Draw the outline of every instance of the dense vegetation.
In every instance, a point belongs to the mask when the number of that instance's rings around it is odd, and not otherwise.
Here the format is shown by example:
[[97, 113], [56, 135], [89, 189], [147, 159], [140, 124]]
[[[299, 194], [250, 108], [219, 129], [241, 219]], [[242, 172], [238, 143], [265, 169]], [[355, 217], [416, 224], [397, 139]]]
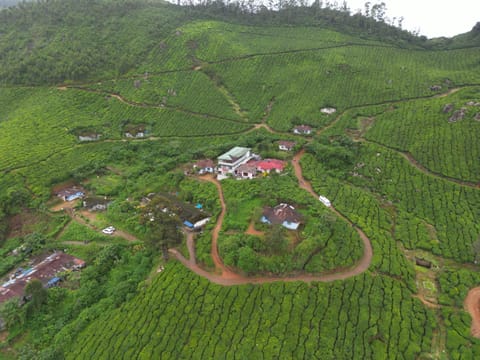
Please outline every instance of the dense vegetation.
[[[11, 300], [0, 308], [7, 327], [0, 357], [29, 359], [100, 358], [322, 358], [329, 359], [442, 358], [443, 350], [452, 359], [480, 357], [480, 342], [469, 334], [470, 317], [462, 308], [467, 291], [478, 284], [480, 184], [480, 73], [478, 28], [452, 39], [427, 40], [405, 31], [382, 15], [382, 4], [376, 4], [364, 16], [337, 5], [284, 3], [274, 9], [247, 3], [204, 2], [180, 7], [160, 1], [50, 0], [22, 4], [0, 11], [0, 270], [2, 276], [36, 256], [60, 248], [87, 261], [86, 270], [66, 274], [62, 287], [43, 291], [35, 282], [27, 289], [33, 300], [21, 307]], [[196, 263], [212, 272], [215, 266], [211, 253], [212, 232], [221, 211], [219, 191], [214, 184], [188, 176], [194, 160], [216, 157], [234, 146], [245, 146], [264, 157], [292, 160], [292, 153], [278, 151], [278, 140], [293, 140], [305, 152], [300, 161], [304, 177], [317, 193], [329, 197], [338, 215], [300, 187], [291, 165], [282, 173], [249, 181], [225, 180], [220, 182], [227, 208], [217, 247], [225, 265], [246, 277], [334, 273], [355, 266], [364, 253], [359, 228], [373, 244], [373, 259], [367, 271], [350, 279], [328, 283], [281, 282], [225, 287], [211, 283], [172, 260], [165, 260], [167, 245], [189, 254], [177, 230], [179, 219], [171, 219], [158, 208], [145, 206], [149, 193], [171, 194], [187, 204], [201, 204], [212, 219], [195, 239]], [[71, 183], [82, 184], [89, 193], [112, 201], [107, 211], [95, 214], [52, 211], [64, 206], [52, 197], [52, 189]], [[262, 208], [284, 202], [293, 204], [305, 219], [298, 233], [259, 223]], [[291, 134], [293, 125], [310, 124], [315, 132], [306, 138]], [[131, 237], [102, 235], [98, 230], [111, 224]], [[415, 258], [428, 259], [434, 265], [429, 270], [415, 265]], [[161, 227], [150, 223], [152, 217], [163, 218]], [[335, 114], [321, 113], [323, 107], [335, 107]]]
[[[348, 268], [354, 265], [362, 255], [363, 248], [357, 233], [344, 222], [335, 218], [309, 194], [303, 191], [298, 191], [296, 181], [291, 176], [274, 176], [270, 178], [238, 183], [234, 180], [222, 182], [228, 210], [219, 242], [219, 251], [226, 265], [235, 266], [250, 274], [261, 272], [281, 274], [303, 271], [311, 273], [327, 272], [342, 267]], [[303, 216], [303, 224], [300, 232], [293, 234], [279, 227], [261, 224], [260, 219], [264, 206], [276, 206], [281, 203], [288, 203], [295, 207]], [[260, 238], [246, 233], [250, 223], [264, 233]]]

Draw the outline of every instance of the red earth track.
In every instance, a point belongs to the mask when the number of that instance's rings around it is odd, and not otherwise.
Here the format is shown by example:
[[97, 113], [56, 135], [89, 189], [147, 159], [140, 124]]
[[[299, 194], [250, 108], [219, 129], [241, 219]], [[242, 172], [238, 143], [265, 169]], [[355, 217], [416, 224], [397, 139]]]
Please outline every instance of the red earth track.
[[480, 338], [480, 287], [477, 287], [470, 290], [464, 302], [464, 307], [466, 311], [468, 311], [472, 318], [471, 330], [471, 334], [473, 337]]

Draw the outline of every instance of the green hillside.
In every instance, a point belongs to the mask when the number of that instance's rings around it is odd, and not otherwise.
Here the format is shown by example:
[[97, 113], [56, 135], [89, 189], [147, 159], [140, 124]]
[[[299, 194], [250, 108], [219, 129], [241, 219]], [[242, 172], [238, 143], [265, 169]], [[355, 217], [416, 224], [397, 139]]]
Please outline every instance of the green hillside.
[[[480, 75], [478, 25], [468, 33], [449, 39], [427, 40], [390, 25], [381, 17], [353, 15], [340, 7], [286, 6], [277, 11], [219, 2], [180, 7], [162, 1], [56, 0], [27, 3], [0, 12], [0, 275], [5, 282], [10, 273], [57, 248], [86, 260], [87, 267], [80, 272], [64, 273], [62, 286], [38, 292], [22, 307], [16, 300], [4, 302], [0, 309], [6, 328], [0, 332], [0, 359], [215, 359], [219, 358], [424, 359], [474, 359], [480, 356], [480, 340], [471, 334], [471, 318], [463, 304], [469, 290], [479, 285], [480, 227]], [[191, 165], [201, 159], [214, 159], [236, 146], [251, 148], [256, 155], [285, 161], [283, 171], [241, 181], [197, 176]], [[83, 186], [88, 195], [111, 203], [105, 212], [89, 212], [79, 204], [63, 203], [54, 193], [71, 185]], [[261, 223], [265, 208], [290, 203], [299, 214], [300, 227], [295, 231]], [[184, 219], [176, 213], [166, 215], [170, 208], [212, 217], [201, 233], [179, 232]], [[310, 125], [313, 133], [299, 136], [291, 131], [297, 125]], [[292, 151], [279, 151], [278, 141], [296, 142]], [[107, 225], [117, 229], [113, 236], [100, 233]], [[332, 207], [321, 205], [319, 194], [331, 199]]]

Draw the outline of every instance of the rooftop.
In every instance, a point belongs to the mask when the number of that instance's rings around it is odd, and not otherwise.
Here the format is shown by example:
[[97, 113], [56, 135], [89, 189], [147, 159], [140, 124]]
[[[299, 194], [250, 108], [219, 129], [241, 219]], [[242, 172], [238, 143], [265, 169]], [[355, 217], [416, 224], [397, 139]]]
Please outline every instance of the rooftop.
[[303, 220], [301, 214], [296, 211], [294, 207], [286, 203], [282, 203], [273, 208], [269, 207], [265, 207], [263, 212], [263, 216], [267, 219], [273, 224], [283, 224], [284, 222], [295, 223], [299, 223]]
[[240, 147], [235, 147], [223, 154], [218, 157], [218, 160], [223, 161], [235, 161], [235, 160], [240, 158], [247, 154], [251, 149], [250, 148]]
[[215, 167], [215, 163], [210, 159], [201, 159], [203, 160], [199, 160], [193, 165], [196, 167], [201, 169], [208, 168], [213, 168]]
[[251, 173], [255, 174], [257, 172], [257, 168], [255, 163], [247, 163], [239, 166], [236, 170], [237, 173]]
[[296, 143], [292, 141], [279, 141], [278, 144], [285, 147], [289, 148], [293, 148], [294, 147]]
[[295, 130], [303, 132], [310, 131], [313, 129], [310, 126], [306, 125], [300, 125], [295, 127], [294, 126], [294, 130]]
[[285, 166], [285, 162], [281, 160], [275, 159], [264, 159], [266, 160], [261, 160], [256, 163], [257, 168], [260, 170], [278, 170], [283, 171], [283, 170]]

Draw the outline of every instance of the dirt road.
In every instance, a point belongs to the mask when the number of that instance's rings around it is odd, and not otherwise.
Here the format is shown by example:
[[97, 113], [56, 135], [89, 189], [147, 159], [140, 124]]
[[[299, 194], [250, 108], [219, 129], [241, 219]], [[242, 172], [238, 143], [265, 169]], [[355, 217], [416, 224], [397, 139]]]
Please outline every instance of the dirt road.
[[[346, 217], [332, 206], [330, 208], [337, 216], [355, 228], [363, 243], [364, 247], [364, 253], [362, 257], [355, 267], [340, 273], [335, 274], [333, 275], [338, 275], [338, 279], [343, 279], [357, 275], [358, 275], [367, 270], [371, 263], [373, 255], [373, 251], [370, 239], [366, 235], [361, 229], [356, 226]], [[309, 192], [315, 199], [319, 199], [319, 195], [315, 193], [310, 183], [304, 179], [300, 163], [301, 158], [304, 154], [305, 150], [300, 150], [294, 157], [292, 161], [292, 165], [301, 188]]]
[[221, 273], [222, 278], [229, 279], [236, 279], [240, 276], [225, 266], [219, 255], [218, 250], [218, 237], [222, 227], [224, 217], [226, 213], [226, 205], [224, 197], [222, 188], [220, 182], [211, 175], [207, 175], [199, 178], [201, 180], [210, 182], [214, 184], [217, 188], [221, 205], [221, 212], [217, 219], [215, 226], [212, 233], [212, 241], [211, 254], [215, 267], [216, 271]]

